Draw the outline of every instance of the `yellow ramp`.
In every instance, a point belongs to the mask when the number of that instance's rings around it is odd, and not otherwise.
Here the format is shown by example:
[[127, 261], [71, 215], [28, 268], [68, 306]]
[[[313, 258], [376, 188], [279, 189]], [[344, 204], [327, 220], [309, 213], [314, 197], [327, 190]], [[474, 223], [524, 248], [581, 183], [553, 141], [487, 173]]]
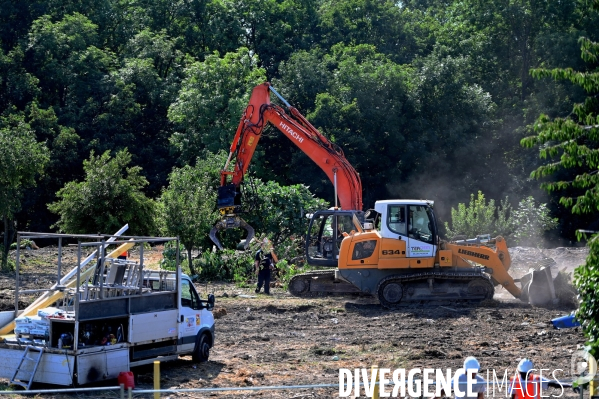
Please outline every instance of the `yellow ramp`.
[[[20, 316], [25, 316], [36, 315], [38, 310], [48, 307], [58, 300], [63, 296], [63, 292], [59, 291], [47, 291], [23, 311]], [[134, 246], [134, 243], [124, 243], [116, 249], [106, 256], [106, 258], [116, 258], [122, 253], [130, 249]], [[15, 322], [14, 320], [9, 323], [0, 329], [0, 335], [5, 335], [13, 331], [15, 327]], [[85, 281], [91, 277], [95, 270], [95, 266], [89, 266], [91, 267], [81, 274], [81, 282]], [[65, 285], [68, 288], [74, 288], [77, 282], [76, 275]]]

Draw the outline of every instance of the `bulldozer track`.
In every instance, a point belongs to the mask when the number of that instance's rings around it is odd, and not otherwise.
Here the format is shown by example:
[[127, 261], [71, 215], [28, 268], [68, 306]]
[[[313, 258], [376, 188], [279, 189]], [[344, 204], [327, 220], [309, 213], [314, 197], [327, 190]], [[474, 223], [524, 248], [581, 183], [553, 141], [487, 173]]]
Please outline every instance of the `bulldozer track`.
[[[334, 282], [335, 276], [335, 270], [313, 271], [296, 275], [291, 279], [288, 285], [288, 289], [291, 295], [303, 298], [312, 298], [333, 295], [356, 295], [360, 293], [352, 284], [345, 282]], [[338, 290], [332, 291], [309, 291], [315, 278], [320, 280], [321, 283], [324, 279], [324, 283], [333, 284], [338, 287]]]
[[[394, 288], [399, 289], [408, 288], [410, 282], [422, 281], [431, 278], [437, 280], [461, 280], [468, 283], [463, 285], [470, 294], [455, 298], [451, 300], [482, 300], [492, 298], [494, 291], [493, 283], [489, 275], [475, 269], [474, 271], [458, 272], [427, 271], [404, 275], [392, 275], [384, 278], [379, 282], [375, 295], [383, 306], [390, 309], [394, 309], [403, 305], [402, 294], [396, 303], [388, 302], [381, 294], [381, 289], [384, 285], [394, 281], [399, 284]], [[334, 295], [364, 295], [352, 284], [345, 282], [334, 282], [335, 276], [335, 270], [327, 270], [325, 271], [314, 271], [296, 275], [289, 282], [288, 288], [291, 295], [304, 298], [311, 298]], [[311, 291], [317, 280], [319, 285], [333, 286], [335, 291]], [[418, 301], [434, 301], [440, 299], [432, 295], [428, 298], [419, 298]], [[392, 291], [393, 287], [386, 289]]]
[[[474, 292], [469, 295], [454, 299], [461, 300], [483, 300], [493, 298], [494, 287], [490, 277], [482, 272], [459, 272], [461, 273], [432, 271], [430, 272], [423, 272], [406, 275], [391, 275], [381, 280], [378, 285], [376, 293], [382, 306], [389, 309], [395, 309], [401, 306], [403, 295], [403, 289], [404, 285], [409, 287], [409, 282], [420, 281], [431, 278], [438, 280], [459, 280], [468, 281], [468, 289], [472, 287]], [[388, 297], [398, 297], [396, 301], [392, 302], [386, 299], [383, 291], [387, 289]], [[432, 296], [429, 298], [420, 298], [421, 301], [433, 301], [439, 299]], [[395, 283], [396, 287], [386, 288]]]

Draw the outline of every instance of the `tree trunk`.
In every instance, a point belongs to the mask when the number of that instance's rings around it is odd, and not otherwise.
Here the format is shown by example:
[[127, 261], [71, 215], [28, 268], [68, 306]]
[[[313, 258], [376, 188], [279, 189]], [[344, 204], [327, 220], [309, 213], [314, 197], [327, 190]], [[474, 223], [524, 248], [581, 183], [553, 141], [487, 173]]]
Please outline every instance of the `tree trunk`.
[[8, 219], [6, 213], [4, 216], [3, 214], [4, 232], [3, 249], [1, 254], [2, 258], [1, 263], [1, 269], [5, 272], [8, 268], [7, 264], [8, 264], [9, 242], [9, 234]]
[[186, 247], [188, 259], [189, 265], [189, 269], [192, 276], [197, 274], [193, 266], [192, 257], [192, 249], [193, 248], [189, 247], [187, 249]]

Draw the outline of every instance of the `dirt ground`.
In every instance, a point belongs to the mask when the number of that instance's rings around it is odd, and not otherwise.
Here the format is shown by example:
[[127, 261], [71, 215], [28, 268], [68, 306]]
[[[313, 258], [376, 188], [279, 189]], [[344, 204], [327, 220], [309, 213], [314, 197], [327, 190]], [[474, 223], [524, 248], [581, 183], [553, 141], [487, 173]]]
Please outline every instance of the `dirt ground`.
[[[555, 375], [564, 380], [571, 380], [571, 356], [585, 342], [580, 328], [553, 330], [550, 319], [570, 313], [570, 307], [535, 308], [519, 302], [502, 289], [497, 290], [494, 299], [481, 304], [461, 303], [440, 303], [412, 306], [393, 311], [382, 309], [377, 300], [369, 297], [335, 297], [311, 299], [299, 299], [291, 296], [278, 287], [272, 289], [273, 296], [254, 295], [253, 287], [239, 288], [232, 284], [216, 283], [201, 283], [196, 286], [202, 297], [211, 292], [216, 294], [216, 342], [208, 362], [195, 365], [189, 356], [161, 365], [161, 387], [176, 389], [220, 387], [244, 387], [282, 385], [339, 384], [339, 368], [369, 368], [373, 365], [390, 369], [437, 368], [460, 368], [465, 357], [476, 356], [481, 364], [483, 377], [487, 379], [486, 370], [495, 370], [501, 377], [506, 369], [511, 376], [520, 358], [527, 357], [533, 360], [536, 367], [550, 370], [563, 369]], [[55, 249], [24, 250], [20, 284], [28, 289], [48, 287], [56, 280]], [[162, 394], [163, 398], [199, 398], [208, 397], [323, 398], [338, 397], [338, 387], [321, 389]], [[555, 259], [554, 269], [566, 267], [570, 271], [585, 260], [586, 250], [574, 248], [544, 250], [541, 255]], [[14, 275], [0, 275], [0, 305], [2, 310], [14, 309]], [[514, 275], [526, 272], [531, 253], [539, 255], [535, 249], [515, 248], [512, 252]], [[138, 388], [151, 389], [153, 385], [152, 368], [142, 367], [134, 369]], [[149, 263], [156, 265], [160, 258], [160, 250], [145, 253]], [[65, 256], [63, 270], [70, 270], [75, 264], [72, 254]], [[93, 397], [78, 394], [45, 396], [54, 398]], [[35, 298], [31, 296], [22, 298], [18, 307], [23, 308]], [[565, 397], [578, 397], [570, 390], [566, 389]], [[151, 394], [134, 394], [134, 397], [152, 397]], [[115, 392], [101, 397], [119, 397]], [[548, 392], [558, 396], [560, 390]]]

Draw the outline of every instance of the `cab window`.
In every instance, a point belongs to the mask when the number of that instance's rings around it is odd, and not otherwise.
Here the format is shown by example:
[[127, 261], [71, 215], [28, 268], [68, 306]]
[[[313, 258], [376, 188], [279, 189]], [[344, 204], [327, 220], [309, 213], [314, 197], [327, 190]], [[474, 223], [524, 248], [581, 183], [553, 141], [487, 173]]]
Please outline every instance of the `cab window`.
[[317, 218], [313, 219], [310, 226], [308, 252], [309, 259], [335, 259], [338, 255], [338, 251], [344, 237], [344, 233], [349, 235], [352, 229], [352, 219], [350, 215], [337, 215], [330, 214], [326, 215], [321, 215]]
[[387, 223], [389, 230], [395, 233], [403, 235], [407, 235], [406, 223], [405, 210], [405, 206], [401, 205], [389, 205]]
[[199, 309], [199, 299], [197, 294], [194, 288], [193, 288], [188, 280], [183, 279], [181, 283], [181, 306], [188, 307], [194, 309]]
[[409, 208], [408, 233], [409, 237], [428, 243], [433, 243], [432, 218], [433, 216], [428, 207], [422, 206], [410, 205]]
[[313, 219], [310, 230], [310, 241], [308, 251], [310, 258], [319, 259], [333, 258], [333, 248], [334, 244], [333, 235], [333, 215], [319, 215], [318, 219]]
[[341, 243], [346, 235], [349, 235], [352, 230], [353, 225], [352, 224], [352, 218], [347, 215], [342, 215], [337, 217], [337, 235], [336, 239], [337, 245], [337, 249], [340, 249]]

